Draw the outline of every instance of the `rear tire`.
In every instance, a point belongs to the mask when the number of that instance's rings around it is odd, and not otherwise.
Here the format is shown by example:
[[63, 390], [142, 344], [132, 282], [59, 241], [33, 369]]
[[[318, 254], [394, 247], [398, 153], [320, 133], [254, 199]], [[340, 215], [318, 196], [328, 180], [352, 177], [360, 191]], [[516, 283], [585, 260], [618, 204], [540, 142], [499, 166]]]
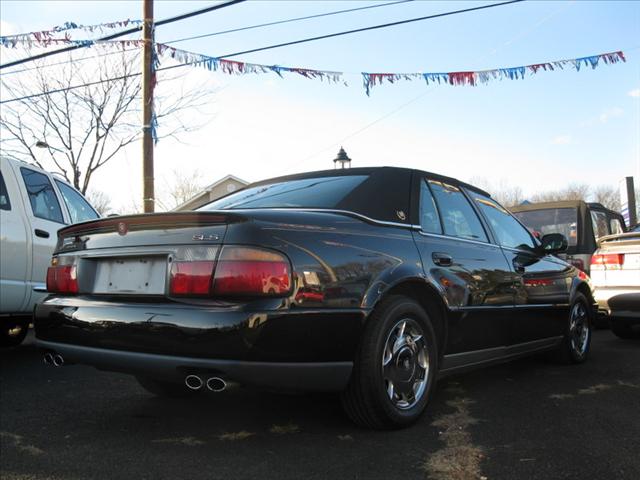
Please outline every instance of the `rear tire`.
[[28, 332], [30, 322], [27, 320], [22, 320], [8, 319], [2, 323], [0, 330], [0, 347], [13, 347], [21, 344], [24, 340]]
[[556, 358], [559, 362], [567, 364], [577, 364], [585, 362], [589, 354], [593, 329], [593, 311], [586, 297], [581, 293], [577, 293], [569, 309], [569, 316], [564, 337], [556, 353]]
[[198, 392], [190, 389], [181, 383], [168, 382], [147, 377], [142, 377], [136, 376], [138, 383], [146, 390], [155, 396], [169, 398], [179, 398], [192, 396]]
[[438, 366], [437, 341], [430, 318], [421, 306], [413, 299], [403, 296], [392, 296], [382, 301], [368, 319], [358, 348], [350, 381], [341, 398], [344, 410], [355, 423], [366, 428], [381, 429], [394, 429], [407, 426], [415, 422], [424, 411], [433, 393]]

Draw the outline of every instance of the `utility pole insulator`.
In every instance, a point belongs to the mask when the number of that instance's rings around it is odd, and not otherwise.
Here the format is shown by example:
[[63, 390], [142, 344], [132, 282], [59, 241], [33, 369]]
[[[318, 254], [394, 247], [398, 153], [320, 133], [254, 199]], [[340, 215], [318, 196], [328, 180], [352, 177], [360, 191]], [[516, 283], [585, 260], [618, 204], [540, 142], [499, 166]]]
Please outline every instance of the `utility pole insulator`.
[[143, 0], [143, 64], [142, 73], [143, 129], [142, 145], [143, 167], [143, 204], [145, 213], [149, 213], [154, 212], [154, 145], [152, 135], [153, 101], [153, 90], [155, 82], [153, 68], [153, 31], [154, 25], [153, 0]]

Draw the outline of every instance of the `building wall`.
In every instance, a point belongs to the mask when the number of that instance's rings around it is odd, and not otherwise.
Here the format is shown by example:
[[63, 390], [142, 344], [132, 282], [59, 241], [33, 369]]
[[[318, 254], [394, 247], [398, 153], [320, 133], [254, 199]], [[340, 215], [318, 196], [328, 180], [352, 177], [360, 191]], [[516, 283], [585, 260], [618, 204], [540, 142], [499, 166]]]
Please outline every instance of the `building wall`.
[[209, 193], [209, 201], [215, 200], [244, 187], [241, 183], [237, 182], [232, 179], [227, 179], [227, 180], [218, 185], [212, 189]]

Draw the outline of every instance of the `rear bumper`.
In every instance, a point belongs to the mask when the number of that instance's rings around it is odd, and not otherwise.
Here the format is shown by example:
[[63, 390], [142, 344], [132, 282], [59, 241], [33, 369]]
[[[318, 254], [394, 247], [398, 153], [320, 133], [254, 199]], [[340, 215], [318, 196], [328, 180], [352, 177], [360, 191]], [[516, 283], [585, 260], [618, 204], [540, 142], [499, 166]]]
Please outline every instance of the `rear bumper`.
[[178, 303], [128, 303], [102, 300], [95, 297], [74, 297], [52, 296], [36, 307], [35, 314], [35, 332], [38, 346], [63, 354], [67, 362], [92, 365], [101, 369], [169, 379], [183, 378], [187, 369], [219, 374], [238, 382], [278, 388], [321, 390], [338, 390], [344, 387], [349, 377], [355, 352], [367, 312], [359, 309], [336, 309], [312, 310], [294, 309], [246, 311], [237, 306], [184, 304]]
[[66, 363], [79, 363], [91, 365], [101, 370], [119, 372], [177, 382], [182, 382], [187, 375], [195, 373], [203, 375], [218, 376], [239, 383], [279, 389], [311, 391], [340, 391], [346, 388], [352, 369], [352, 362], [329, 362], [307, 363], [283, 362], [257, 362], [211, 359], [142, 353], [87, 347], [40, 340], [36, 340], [37, 345], [44, 350], [55, 352], [63, 356]]
[[625, 288], [596, 288], [594, 292], [594, 298], [598, 305], [598, 311], [600, 315], [610, 317], [615, 317], [632, 319], [636, 319], [640, 321], [640, 288], [630, 287]]

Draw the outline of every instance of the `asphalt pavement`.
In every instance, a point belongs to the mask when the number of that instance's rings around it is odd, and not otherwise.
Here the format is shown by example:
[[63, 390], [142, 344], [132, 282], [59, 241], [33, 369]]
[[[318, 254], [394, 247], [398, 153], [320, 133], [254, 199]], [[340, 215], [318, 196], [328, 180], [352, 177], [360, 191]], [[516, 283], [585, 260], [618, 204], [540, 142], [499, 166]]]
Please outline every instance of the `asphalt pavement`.
[[414, 427], [392, 432], [376, 432], [357, 428], [344, 416], [335, 395], [286, 395], [238, 388], [218, 394], [206, 392], [191, 399], [170, 400], [153, 398], [131, 377], [80, 366], [46, 367], [30, 336], [22, 346], [0, 351], [0, 478], [9, 480], [74, 479], [426, 479], [640, 479], [640, 341], [622, 341], [606, 330], [595, 331], [591, 357], [583, 366], [560, 366], [540, 358], [529, 358], [441, 380], [428, 410]]

